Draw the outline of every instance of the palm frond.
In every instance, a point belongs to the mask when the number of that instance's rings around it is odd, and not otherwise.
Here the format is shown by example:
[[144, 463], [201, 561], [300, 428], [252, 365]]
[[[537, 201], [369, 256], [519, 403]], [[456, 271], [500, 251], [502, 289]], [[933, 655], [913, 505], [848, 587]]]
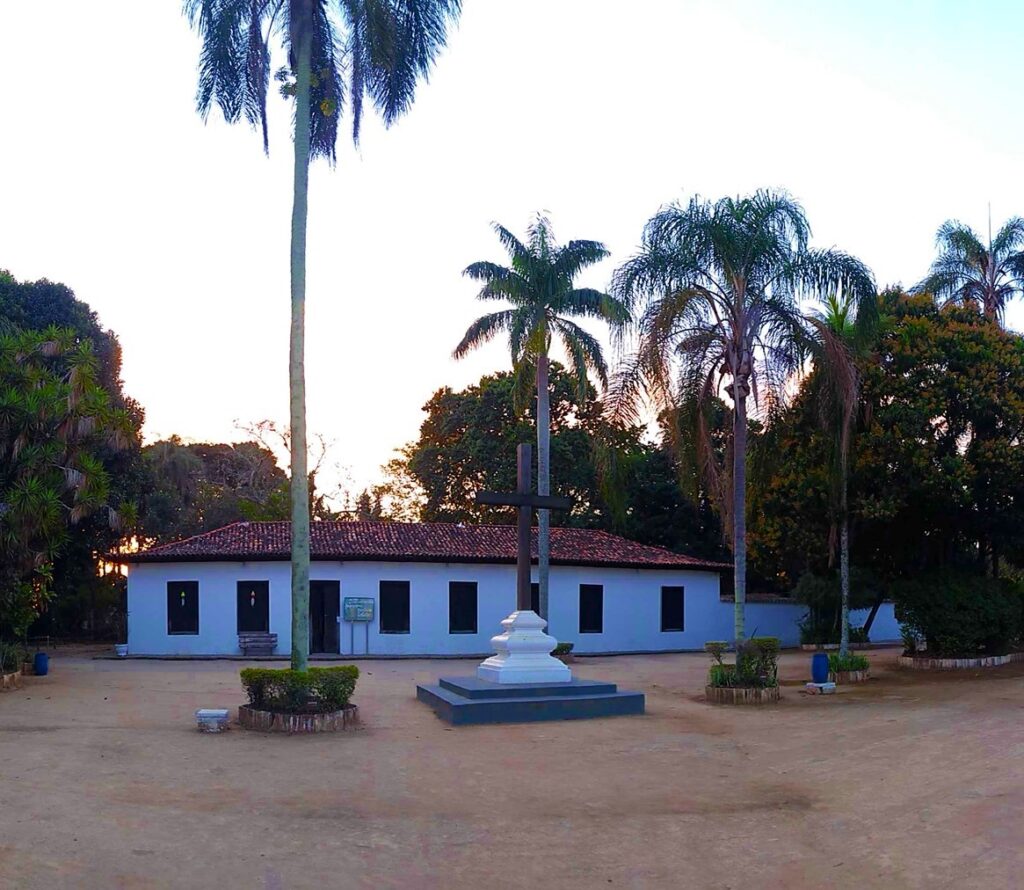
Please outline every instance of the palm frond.
[[506, 310], [489, 314], [476, 319], [467, 330], [463, 338], [453, 352], [453, 358], [458, 359], [463, 358], [473, 349], [491, 340], [500, 332], [509, 330], [515, 318], [515, 310]]

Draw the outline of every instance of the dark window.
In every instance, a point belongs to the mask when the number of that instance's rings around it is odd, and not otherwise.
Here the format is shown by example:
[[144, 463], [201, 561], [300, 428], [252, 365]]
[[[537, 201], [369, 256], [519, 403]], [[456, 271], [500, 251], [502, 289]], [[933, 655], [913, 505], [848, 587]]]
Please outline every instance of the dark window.
[[581, 584], [580, 589], [579, 616], [579, 633], [601, 633], [603, 629], [603, 585]]
[[176, 581], [167, 583], [167, 622], [168, 634], [198, 634], [198, 590], [199, 586], [197, 581]]
[[477, 582], [450, 582], [449, 589], [449, 634], [477, 633]]
[[531, 610], [540, 615], [539, 594], [539, 583], [531, 583]]
[[269, 632], [269, 581], [238, 581], [237, 586], [237, 633]]
[[685, 605], [684, 586], [662, 586], [661, 591], [661, 632], [676, 631], [683, 631], [685, 623], [684, 618]]
[[408, 634], [410, 630], [410, 583], [406, 581], [382, 581], [379, 586], [380, 614], [380, 632], [392, 634]]

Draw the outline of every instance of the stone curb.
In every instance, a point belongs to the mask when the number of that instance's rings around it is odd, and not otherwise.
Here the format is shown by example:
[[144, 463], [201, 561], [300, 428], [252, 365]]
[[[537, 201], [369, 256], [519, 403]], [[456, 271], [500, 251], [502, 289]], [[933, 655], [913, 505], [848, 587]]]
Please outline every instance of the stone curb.
[[917, 670], [952, 670], [999, 667], [1014, 662], [1024, 661], [1024, 653], [1012, 653], [1007, 655], [970, 658], [933, 658], [917, 656], [907, 656], [901, 655], [897, 657], [897, 663], [900, 667]]
[[705, 686], [706, 701], [713, 704], [729, 704], [742, 705], [747, 704], [758, 705], [778, 702], [780, 698], [780, 690], [778, 686], [762, 688], [726, 687]]
[[339, 711], [316, 714], [289, 714], [258, 710], [246, 705], [238, 707], [239, 723], [243, 728], [256, 731], [301, 734], [343, 731], [353, 729], [359, 724], [358, 706], [350, 705]]

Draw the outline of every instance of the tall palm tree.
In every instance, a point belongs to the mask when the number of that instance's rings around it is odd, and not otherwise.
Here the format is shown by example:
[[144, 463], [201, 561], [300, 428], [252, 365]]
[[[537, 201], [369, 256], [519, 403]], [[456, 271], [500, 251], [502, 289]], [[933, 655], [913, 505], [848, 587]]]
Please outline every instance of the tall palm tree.
[[[746, 547], [746, 468], [749, 397], [756, 402], [780, 398], [786, 381], [799, 366], [805, 346], [806, 324], [797, 307], [801, 298], [819, 298], [836, 291], [874, 297], [874, 285], [868, 269], [854, 257], [838, 251], [808, 248], [809, 228], [803, 208], [785, 193], [761, 191], [747, 197], [706, 201], [696, 197], [687, 203], [664, 206], [646, 225], [640, 251], [614, 273], [613, 290], [637, 316], [634, 330], [619, 331], [636, 335], [636, 348], [618, 373], [612, 389], [612, 402], [620, 412], [633, 413], [642, 389], [664, 410], [693, 405], [698, 422], [698, 449], [730, 531], [735, 571], [735, 641], [745, 637]], [[703, 409], [722, 391], [733, 402], [731, 503], [723, 491], [725, 475], [717, 469]]]
[[279, 40], [289, 64], [275, 75], [285, 95], [294, 99], [294, 157], [291, 231], [290, 428], [292, 615], [292, 667], [305, 670], [308, 661], [309, 515], [304, 359], [306, 234], [309, 160], [321, 156], [333, 163], [343, 100], [347, 98], [351, 111], [353, 140], [358, 142], [364, 98], [368, 97], [389, 126], [411, 106], [419, 78], [426, 78], [461, 7], [461, 0], [184, 0], [185, 13], [202, 38], [197, 106], [204, 119], [215, 103], [229, 123], [243, 117], [262, 130], [264, 149], [268, 149], [267, 94], [271, 70], [270, 41]]
[[1024, 292], [1024, 218], [1014, 217], [1007, 221], [993, 239], [990, 229], [987, 247], [971, 227], [950, 219], [940, 227], [935, 238], [940, 254], [933, 263], [928, 274], [913, 290], [917, 292], [929, 291], [939, 299], [979, 307], [990, 321], [1001, 323], [1007, 303]]
[[[538, 493], [550, 494], [550, 454], [549, 353], [553, 338], [557, 337], [568, 356], [570, 367], [579, 384], [581, 398], [585, 396], [588, 372], [593, 372], [605, 386], [609, 375], [600, 342], [569, 317], [578, 316], [603, 320], [617, 326], [627, 323], [626, 305], [607, 294], [591, 288], [575, 288], [574, 281], [581, 271], [610, 255], [602, 243], [577, 239], [560, 246], [555, 240], [549, 219], [538, 213], [528, 230], [527, 244], [497, 223], [493, 228], [512, 261], [508, 267], [485, 261], [470, 264], [462, 274], [483, 283], [477, 298], [484, 301], [506, 300], [512, 307], [484, 315], [471, 324], [452, 355], [458, 360], [499, 333], [508, 334], [512, 360], [521, 390], [532, 375], [536, 386], [537, 409]], [[538, 568], [539, 606], [541, 617], [548, 619], [550, 544], [550, 518], [548, 510], [538, 510]]]
[[838, 544], [840, 559], [841, 622], [840, 655], [847, 655], [849, 647], [850, 580], [848, 486], [851, 445], [860, 397], [861, 377], [857, 362], [866, 356], [875, 339], [878, 321], [877, 299], [856, 300], [851, 294], [840, 295], [832, 294], [826, 297], [820, 311], [812, 311], [808, 316], [809, 336], [808, 343], [814, 372], [809, 380], [811, 399], [817, 407], [819, 421], [828, 439], [833, 522], [829, 545], [830, 559], [835, 550], [835, 530], [838, 526]]

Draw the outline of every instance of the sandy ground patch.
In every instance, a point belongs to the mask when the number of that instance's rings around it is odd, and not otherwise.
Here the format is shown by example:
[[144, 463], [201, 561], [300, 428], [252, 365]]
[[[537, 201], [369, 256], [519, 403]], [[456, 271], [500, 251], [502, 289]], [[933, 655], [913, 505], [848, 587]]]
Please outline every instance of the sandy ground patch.
[[687, 887], [700, 888], [871, 888], [1020, 887], [1024, 880], [1024, 664], [956, 677], [901, 673], [894, 668], [895, 649], [870, 653], [876, 679], [832, 697], [808, 697], [798, 691], [810, 654], [783, 656], [784, 702], [765, 708], [712, 707], [701, 702], [707, 659], [701, 654], [582, 659], [575, 666], [578, 676], [608, 679], [649, 694], [647, 716], [531, 725], [450, 728], [415, 700], [415, 683], [473, 669], [473, 661], [364, 661], [357, 696], [365, 726], [355, 733], [295, 738], [234, 731], [214, 736], [196, 733], [192, 713], [197, 707], [235, 707], [243, 698], [236, 676], [242, 662], [104, 661], [57, 655], [47, 678], [27, 678], [21, 690], [0, 695], [0, 886], [15, 888], [349, 888]]

